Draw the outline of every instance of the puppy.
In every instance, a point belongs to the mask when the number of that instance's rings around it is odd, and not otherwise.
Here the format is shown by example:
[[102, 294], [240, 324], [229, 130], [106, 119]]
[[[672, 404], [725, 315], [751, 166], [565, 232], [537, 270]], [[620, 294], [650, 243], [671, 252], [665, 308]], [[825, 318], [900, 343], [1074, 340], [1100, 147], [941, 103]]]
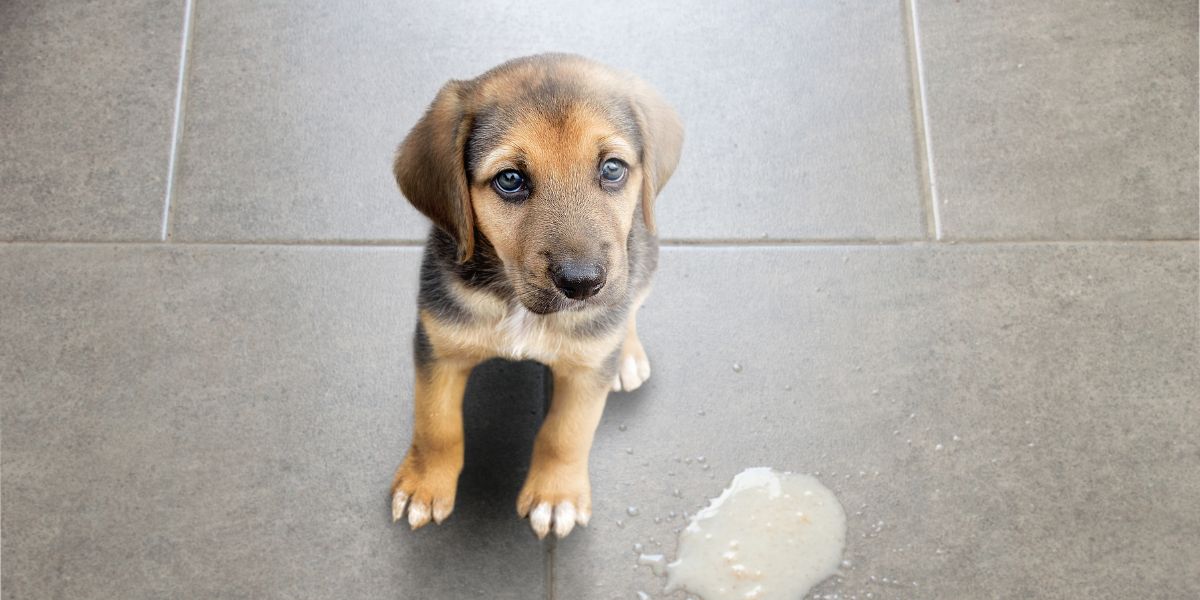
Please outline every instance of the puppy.
[[473, 80], [448, 82], [398, 149], [393, 170], [401, 191], [433, 224], [423, 255], [414, 346], [415, 369], [414, 428], [411, 447], [395, 475], [392, 491], [393, 520], [406, 516], [412, 529], [450, 516], [464, 459], [462, 400], [469, 373], [478, 363], [496, 356], [547, 364], [553, 372], [553, 402], [536, 438], [530, 471], [517, 500], [517, 512], [541, 539], [552, 529], [560, 538], [589, 520], [591, 507], [588, 461], [593, 437], [609, 392], [635, 390], [650, 376], [650, 366], [636, 330], [636, 312], [648, 293], [658, 253], [652, 204], [677, 164], [684, 136], [675, 111], [642, 81], [576, 55], [545, 54], [508, 61]]

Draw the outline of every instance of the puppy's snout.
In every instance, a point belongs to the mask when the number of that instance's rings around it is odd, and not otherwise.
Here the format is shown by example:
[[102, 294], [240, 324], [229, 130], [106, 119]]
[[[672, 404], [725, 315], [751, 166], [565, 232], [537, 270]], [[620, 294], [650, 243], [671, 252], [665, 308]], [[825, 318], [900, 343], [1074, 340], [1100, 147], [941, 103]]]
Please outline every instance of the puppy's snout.
[[606, 282], [606, 271], [599, 263], [565, 261], [552, 263], [549, 268], [551, 277], [556, 287], [569, 298], [579, 300], [590, 298], [599, 292]]

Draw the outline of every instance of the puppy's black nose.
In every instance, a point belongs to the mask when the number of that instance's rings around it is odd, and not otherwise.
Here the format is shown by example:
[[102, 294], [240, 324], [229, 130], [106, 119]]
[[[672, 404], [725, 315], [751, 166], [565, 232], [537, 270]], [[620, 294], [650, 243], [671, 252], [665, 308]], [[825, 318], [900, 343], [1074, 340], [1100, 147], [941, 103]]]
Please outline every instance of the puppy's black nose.
[[600, 291], [606, 281], [606, 274], [604, 269], [599, 265], [591, 263], [563, 262], [551, 264], [550, 271], [553, 282], [562, 293], [571, 299], [582, 300], [593, 296]]

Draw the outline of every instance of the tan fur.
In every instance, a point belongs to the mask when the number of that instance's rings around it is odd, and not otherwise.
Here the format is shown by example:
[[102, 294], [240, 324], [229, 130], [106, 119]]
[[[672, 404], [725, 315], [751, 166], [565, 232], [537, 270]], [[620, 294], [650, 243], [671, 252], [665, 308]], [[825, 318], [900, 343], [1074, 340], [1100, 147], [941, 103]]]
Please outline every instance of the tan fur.
[[425, 374], [418, 374], [415, 384], [414, 433], [410, 450], [396, 473], [392, 486], [394, 519], [398, 519], [404, 508], [397, 511], [395, 505], [396, 494], [403, 494], [410, 504], [409, 520], [413, 529], [424, 526], [431, 515], [438, 524], [449, 515], [453, 507], [458, 477], [463, 467], [464, 453], [462, 402], [468, 377], [475, 363], [468, 361], [439, 361]]
[[[518, 306], [507, 310], [501, 305], [488, 307], [489, 317], [468, 325], [443, 322], [423, 313], [420, 318], [438, 354], [438, 358], [477, 363], [492, 357], [498, 356], [514, 360], [536, 360], [552, 367], [597, 368], [604, 359], [624, 338], [624, 332], [618, 329], [608, 335], [584, 339], [569, 334], [576, 322], [588, 317], [585, 311], [547, 315], [536, 315]], [[490, 304], [486, 298], [476, 298], [480, 305]]]
[[550, 410], [536, 439], [530, 472], [517, 500], [518, 515], [527, 516], [531, 508], [543, 503], [556, 507], [564, 502], [572, 502], [585, 523], [591, 512], [590, 484], [588, 478], [588, 460], [594, 434], [602, 414], [609, 389], [606, 383], [592, 376], [587, 370], [554, 368], [554, 396]]
[[[528, 517], [539, 538], [552, 530], [560, 537], [591, 517], [588, 456], [609, 390], [635, 390], [649, 375], [649, 363], [637, 334], [636, 313], [645, 298], [657, 253], [652, 210], [654, 199], [675, 168], [682, 141], [682, 126], [675, 114], [656, 93], [635, 78], [587, 60], [569, 55], [546, 55], [508, 62], [473, 80], [449, 82], [402, 145], [395, 161], [395, 176], [408, 199], [444, 232], [442, 247], [432, 235], [426, 258], [444, 257], [431, 277], [423, 271], [422, 288], [437, 286], [419, 312], [413, 443], [392, 485], [394, 519], [407, 515], [412, 528], [447, 518], [453, 507], [456, 482], [463, 465], [462, 397], [471, 368], [492, 357], [539, 361], [551, 367], [555, 397], [536, 440], [530, 471], [517, 500], [517, 513]], [[563, 274], [557, 261], [581, 261], [604, 269], [595, 296], [561, 295], [553, 279]], [[519, 170], [533, 185], [526, 198], [503, 197], [493, 186], [493, 177], [507, 169]], [[600, 166], [613, 158], [629, 167], [621, 184], [599, 180]], [[472, 131], [488, 114], [504, 126], [483, 127], [484, 143]], [[507, 286], [502, 293], [486, 280], [502, 278]], [[471, 257], [476, 251], [492, 266], [485, 269]]]
[[[509, 132], [507, 145], [484, 161], [479, 171], [489, 174], [517, 166], [514, 155], [522, 156], [532, 176], [550, 186], [564, 189], [557, 201], [537, 205], [515, 204], [502, 200], [491, 187], [489, 178], [482, 178], [471, 186], [471, 204], [480, 229], [491, 242], [506, 265], [519, 265], [523, 274], [517, 278], [532, 285], [551, 286], [546, 274], [546, 257], [539, 252], [548, 245], [547, 236], [562, 236], [561, 228], [572, 223], [588, 223], [590, 228], [586, 235], [612, 241], [608, 255], [608, 282], [602, 292], [607, 298], [618, 298], [623, 294], [627, 273], [623, 240], [628, 236], [642, 188], [640, 170], [633, 169], [626, 184], [619, 194], [613, 195], [597, 189], [593, 184], [599, 157], [618, 158], [631, 165], [638, 165], [631, 145], [603, 117], [582, 107], [572, 107], [568, 118], [556, 127], [537, 114], [533, 114]], [[573, 248], [563, 247], [565, 253]]]

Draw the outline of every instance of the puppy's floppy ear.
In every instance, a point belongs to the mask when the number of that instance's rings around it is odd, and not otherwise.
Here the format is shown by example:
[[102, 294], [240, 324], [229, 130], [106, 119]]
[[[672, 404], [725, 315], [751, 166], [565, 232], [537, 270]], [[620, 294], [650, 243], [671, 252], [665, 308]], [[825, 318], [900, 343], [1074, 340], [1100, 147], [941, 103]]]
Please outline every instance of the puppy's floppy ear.
[[642, 200], [643, 214], [647, 229], [652, 234], [656, 232], [653, 210], [654, 199], [666, 184], [677, 165], [680, 156], [684, 133], [682, 124], [677, 114], [656, 91], [640, 81], [633, 85], [632, 101], [636, 118], [642, 137], [642, 154], [641, 159], [643, 167]]
[[474, 236], [473, 212], [471, 206], [464, 159], [465, 148], [470, 130], [470, 121], [467, 104], [467, 82], [450, 81], [440, 91], [420, 121], [415, 125], [399, 148], [394, 163], [394, 174], [402, 192], [412, 205], [455, 239], [458, 245], [458, 260], [465, 261], [473, 254]]

